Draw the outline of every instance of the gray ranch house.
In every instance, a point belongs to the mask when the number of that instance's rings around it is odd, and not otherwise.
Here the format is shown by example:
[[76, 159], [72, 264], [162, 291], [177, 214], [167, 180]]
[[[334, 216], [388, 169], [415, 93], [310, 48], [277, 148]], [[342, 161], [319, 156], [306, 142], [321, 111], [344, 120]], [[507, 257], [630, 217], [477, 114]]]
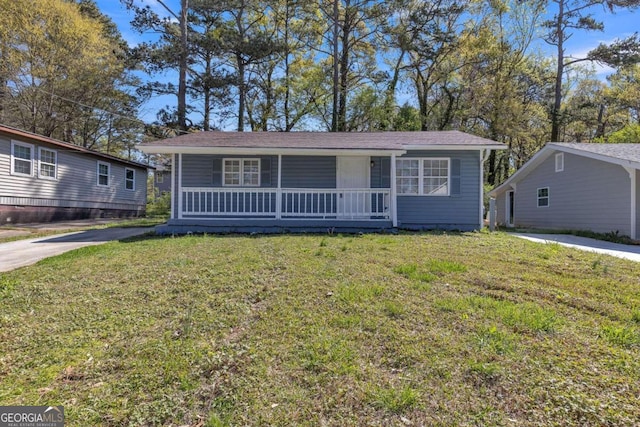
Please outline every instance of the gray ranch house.
[[2, 125], [0, 125], [0, 225], [22, 223], [106, 217], [131, 217], [144, 215], [146, 206], [148, 166], [140, 163], [129, 161], [74, 145]]
[[616, 232], [638, 240], [640, 197], [640, 144], [555, 143], [549, 143], [512, 176], [488, 194], [495, 200], [495, 219], [497, 224], [509, 227], [523, 227], [549, 229], [587, 230], [603, 233]]
[[157, 228], [158, 233], [212, 232], [355, 231], [399, 229], [420, 230], [427, 229], [470, 230], [482, 228], [483, 164], [491, 149], [505, 149], [503, 144], [456, 131], [438, 132], [390, 132], [356, 133], [296, 132], [285, 133], [271, 132], [242, 133], [234, 132], [199, 132], [140, 145], [142, 152], [172, 155], [171, 181], [172, 193], [171, 217], [167, 224]]

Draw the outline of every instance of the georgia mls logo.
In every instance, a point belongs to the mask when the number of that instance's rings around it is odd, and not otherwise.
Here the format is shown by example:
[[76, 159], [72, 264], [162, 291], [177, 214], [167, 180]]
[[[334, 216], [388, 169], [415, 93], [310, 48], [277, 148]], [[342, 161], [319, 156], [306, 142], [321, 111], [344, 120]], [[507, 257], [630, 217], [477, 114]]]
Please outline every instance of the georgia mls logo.
[[64, 410], [62, 406], [0, 406], [0, 427], [64, 427]]

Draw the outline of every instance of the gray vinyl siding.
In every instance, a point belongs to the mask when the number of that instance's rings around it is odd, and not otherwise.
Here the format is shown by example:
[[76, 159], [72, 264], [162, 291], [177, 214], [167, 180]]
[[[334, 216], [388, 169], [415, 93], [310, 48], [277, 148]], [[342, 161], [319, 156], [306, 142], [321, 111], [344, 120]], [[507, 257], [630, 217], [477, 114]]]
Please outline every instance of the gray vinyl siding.
[[336, 157], [332, 156], [282, 156], [282, 188], [315, 188], [336, 189]]
[[390, 173], [390, 157], [371, 157], [371, 162], [373, 162], [373, 165], [371, 169], [370, 182], [371, 188], [390, 188], [391, 184]]
[[260, 187], [265, 188], [277, 187], [277, 156], [227, 156], [213, 155], [191, 154], [182, 154], [182, 165], [184, 172], [182, 179], [182, 187], [222, 187], [223, 159], [238, 158], [261, 159], [261, 168]]
[[[424, 158], [449, 158], [451, 163], [459, 161], [460, 168], [458, 177], [459, 181], [454, 183], [454, 172], [452, 168], [450, 185], [452, 189], [450, 196], [432, 196], [398, 195], [397, 202], [398, 226], [410, 228], [440, 228], [473, 229], [479, 227], [480, 211], [480, 176], [479, 151], [412, 151], [399, 158], [417, 157]], [[455, 185], [457, 191], [452, 191]]]
[[[3, 204], [39, 206], [92, 208], [105, 209], [138, 209], [146, 205], [147, 169], [124, 164], [87, 153], [77, 152], [62, 147], [40, 142], [35, 142], [12, 139], [33, 146], [32, 176], [11, 175], [11, 138], [0, 136], [0, 199]], [[39, 147], [55, 151], [57, 155], [57, 180], [38, 178], [38, 165]], [[97, 167], [98, 161], [110, 164], [109, 186], [97, 186]], [[135, 170], [135, 190], [126, 190], [125, 185], [125, 167]]]
[[[621, 166], [564, 152], [564, 171], [555, 173], [555, 155], [551, 155], [528, 175], [516, 184], [514, 224], [519, 227], [529, 227], [559, 229], [590, 230], [603, 233], [615, 231], [625, 235], [630, 235], [630, 180], [628, 172]], [[549, 207], [537, 207], [537, 189], [549, 187]]]
[[496, 196], [495, 202], [496, 212], [496, 223], [502, 225], [506, 225], [507, 221], [506, 215], [507, 211], [506, 203], [507, 199], [508, 191], [505, 191]]

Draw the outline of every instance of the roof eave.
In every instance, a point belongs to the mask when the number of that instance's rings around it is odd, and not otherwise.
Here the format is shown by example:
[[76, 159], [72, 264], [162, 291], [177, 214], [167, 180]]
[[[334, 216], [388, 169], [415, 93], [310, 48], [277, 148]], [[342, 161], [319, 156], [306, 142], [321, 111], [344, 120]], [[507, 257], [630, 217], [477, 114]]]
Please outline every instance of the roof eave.
[[640, 169], [640, 163], [632, 160], [622, 159], [615, 157], [605, 155], [575, 148], [553, 143], [550, 143], [546, 146], [552, 147], [556, 150], [585, 157], [610, 163], [619, 165], [623, 167], [629, 167], [637, 169]]
[[426, 144], [422, 145], [412, 144], [404, 145], [403, 144], [403, 148], [407, 150], [438, 150], [457, 151], [480, 150], [484, 150], [488, 149], [495, 150], [502, 150], [507, 149], [507, 146], [503, 144], [486, 144], [482, 145], [478, 144]]
[[145, 145], [138, 148], [146, 154], [197, 154], [232, 155], [297, 155], [320, 156], [390, 156], [394, 154], [398, 156], [406, 153], [406, 150], [379, 149], [362, 149], [352, 148], [338, 149], [316, 148], [271, 148], [249, 147], [192, 147], [159, 145]]

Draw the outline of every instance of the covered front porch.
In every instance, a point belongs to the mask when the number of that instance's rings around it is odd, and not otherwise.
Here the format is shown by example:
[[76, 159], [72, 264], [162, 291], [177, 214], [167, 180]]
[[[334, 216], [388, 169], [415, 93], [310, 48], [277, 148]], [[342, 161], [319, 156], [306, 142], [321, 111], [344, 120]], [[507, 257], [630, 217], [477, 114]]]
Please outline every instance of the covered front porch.
[[243, 231], [250, 232], [306, 231], [391, 229], [397, 226], [395, 190], [391, 184], [395, 171], [396, 152], [363, 150], [342, 150], [329, 152], [278, 154], [267, 152], [244, 154], [230, 153], [198, 154], [180, 153], [173, 155], [171, 220], [157, 231], [162, 233]]

